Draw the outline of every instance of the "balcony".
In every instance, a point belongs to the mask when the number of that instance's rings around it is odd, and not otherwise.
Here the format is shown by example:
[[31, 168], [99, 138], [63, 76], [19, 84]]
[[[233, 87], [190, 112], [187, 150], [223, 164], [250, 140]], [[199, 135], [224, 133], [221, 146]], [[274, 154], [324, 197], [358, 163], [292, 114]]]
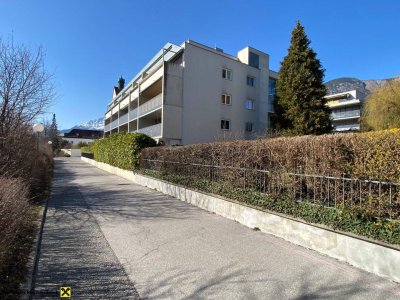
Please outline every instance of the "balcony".
[[359, 118], [360, 116], [360, 111], [358, 110], [353, 110], [355, 111], [339, 112], [333, 112], [331, 115], [332, 119], [335, 120], [342, 119], [355, 118]]
[[155, 110], [161, 107], [162, 105], [162, 93], [159, 94], [148, 101], [139, 106], [139, 116], [141, 116], [147, 113]]
[[104, 132], [107, 132], [111, 130], [111, 124], [109, 123], [107, 124], [105, 124], [104, 127]]
[[359, 99], [339, 99], [341, 100], [337, 100], [329, 101], [328, 100], [327, 105], [332, 108], [336, 108], [350, 106], [358, 105], [361, 103]]
[[355, 131], [360, 130], [360, 125], [358, 124], [348, 124], [346, 125], [335, 125], [334, 128], [335, 126], [335, 131]]
[[152, 74], [148, 76], [146, 76], [144, 80], [141, 84], [141, 91], [143, 91], [147, 89], [149, 87], [154, 83], [157, 81], [163, 76], [164, 70], [163, 68], [160, 68]]
[[125, 114], [121, 116], [120, 115], [119, 121], [119, 125], [122, 125], [128, 122], [128, 113]]
[[111, 129], [114, 129], [118, 127], [118, 119], [111, 122]]
[[133, 110], [129, 112], [129, 120], [133, 120], [137, 118], [138, 116], [138, 109], [137, 108], [133, 109]]
[[157, 137], [161, 136], [161, 123], [157, 124], [150, 126], [139, 129], [138, 132], [143, 133], [151, 137]]

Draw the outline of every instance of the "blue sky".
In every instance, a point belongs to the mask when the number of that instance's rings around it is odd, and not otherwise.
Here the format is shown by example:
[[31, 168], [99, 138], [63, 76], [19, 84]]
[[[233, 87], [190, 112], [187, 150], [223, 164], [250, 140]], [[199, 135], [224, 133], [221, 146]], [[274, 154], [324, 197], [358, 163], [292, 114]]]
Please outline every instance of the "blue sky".
[[325, 80], [341, 77], [356, 77], [360, 79], [379, 79], [400, 75], [400, 0], [394, 0], [312, 0], [302, 1], [292, 0], [202, 1], [188, 0], [152, 1], [71, 0], [65, 1], [47, 0], [0, 0], [0, 37], [7, 38], [13, 35], [14, 41], [21, 42], [33, 48], [42, 45], [46, 51], [46, 68], [54, 74], [58, 97], [49, 111], [56, 113], [59, 128], [67, 128], [85, 121], [103, 116], [112, 95], [112, 89], [121, 74], [128, 82], [167, 41], [179, 44], [185, 40], [191, 39], [210, 46], [217, 46], [234, 55], [240, 49], [248, 45], [270, 54], [270, 68], [278, 71], [280, 62], [287, 53], [291, 32], [297, 19], [301, 21], [326, 71]]

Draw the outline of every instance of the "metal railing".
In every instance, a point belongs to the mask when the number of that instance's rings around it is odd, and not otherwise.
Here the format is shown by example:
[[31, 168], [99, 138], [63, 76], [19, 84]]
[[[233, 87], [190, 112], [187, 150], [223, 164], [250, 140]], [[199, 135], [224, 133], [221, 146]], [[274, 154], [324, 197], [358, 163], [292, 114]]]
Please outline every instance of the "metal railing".
[[359, 109], [357, 110], [341, 112], [332, 112], [331, 116], [335, 119], [340, 118], [347, 118], [356, 117], [360, 117], [360, 111]]
[[297, 172], [287, 172], [271, 171], [255, 168], [213, 165], [193, 163], [186, 163], [160, 160], [142, 159], [139, 167], [147, 169], [194, 178], [203, 179], [213, 182], [228, 183], [235, 187], [254, 190], [266, 195], [273, 196], [288, 195], [298, 202], [307, 201], [329, 207], [340, 207], [359, 206], [374, 212], [377, 216], [381, 216], [393, 219], [400, 219], [400, 184], [386, 181], [372, 180], [332, 176], [327, 176]]
[[104, 127], [104, 131], [106, 132], [111, 130], [111, 124], [109, 123], [107, 124], [105, 124]]
[[129, 112], [129, 120], [133, 120], [137, 118], [138, 116], [138, 109], [136, 108], [130, 111]]
[[148, 101], [144, 103], [139, 106], [139, 116], [143, 115], [153, 110], [160, 108], [162, 105], [162, 93], [161, 93], [156, 96], [152, 98]]
[[161, 136], [161, 123], [157, 124], [154, 125], [150, 126], [149, 126], [142, 128], [139, 129], [138, 132], [143, 133], [151, 137], [157, 137]]
[[128, 113], [125, 114], [119, 117], [119, 125], [122, 125], [128, 122]]
[[117, 128], [118, 126], [118, 119], [111, 122], [111, 129]]

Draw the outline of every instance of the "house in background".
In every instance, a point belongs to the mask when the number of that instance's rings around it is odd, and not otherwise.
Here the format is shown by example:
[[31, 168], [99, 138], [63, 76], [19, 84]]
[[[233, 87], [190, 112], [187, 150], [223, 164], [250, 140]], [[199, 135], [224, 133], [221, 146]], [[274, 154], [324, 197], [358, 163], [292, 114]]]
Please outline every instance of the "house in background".
[[360, 130], [360, 121], [362, 105], [365, 99], [365, 94], [357, 90], [352, 90], [344, 92], [330, 95], [325, 97], [327, 104], [332, 110], [331, 117], [332, 122], [335, 131], [356, 131]]
[[120, 132], [142, 132], [168, 145], [181, 145], [210, 142], [231, 137], [245, 139], [264, 134], [270, 126], [270, 115], [273, 111], [273, 105], [277, 73], [269, 69], [269, 55], [250, 47], [240, 50], [236, 56], [224, 53], [222, 49], [209, 47], [193, 41], [189, 40], [179, 45], [167, 43], [125, 87], [114, 88], [113, 97], [107, 107], [104, 132], [105, 136]]
[[62, 139], [68, 141], [71, 145], [75, 145], [81, 142], [87, 143], [92, 142], [103, 137], [103, 131], [101, 130], [78, 129], [77, 129], [73, 129], [68, 132], [67, 132], [60, 136]]

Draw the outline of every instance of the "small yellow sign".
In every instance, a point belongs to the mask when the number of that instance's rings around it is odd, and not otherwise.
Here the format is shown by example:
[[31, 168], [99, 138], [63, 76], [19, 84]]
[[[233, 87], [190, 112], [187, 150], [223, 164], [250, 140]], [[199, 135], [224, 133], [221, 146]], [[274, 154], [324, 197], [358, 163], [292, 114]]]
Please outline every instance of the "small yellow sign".
[[71, 298], [72, 293], [72, 289], [69, 287], [61, 287], [60, 290], [60, 297], [63, 298]]

